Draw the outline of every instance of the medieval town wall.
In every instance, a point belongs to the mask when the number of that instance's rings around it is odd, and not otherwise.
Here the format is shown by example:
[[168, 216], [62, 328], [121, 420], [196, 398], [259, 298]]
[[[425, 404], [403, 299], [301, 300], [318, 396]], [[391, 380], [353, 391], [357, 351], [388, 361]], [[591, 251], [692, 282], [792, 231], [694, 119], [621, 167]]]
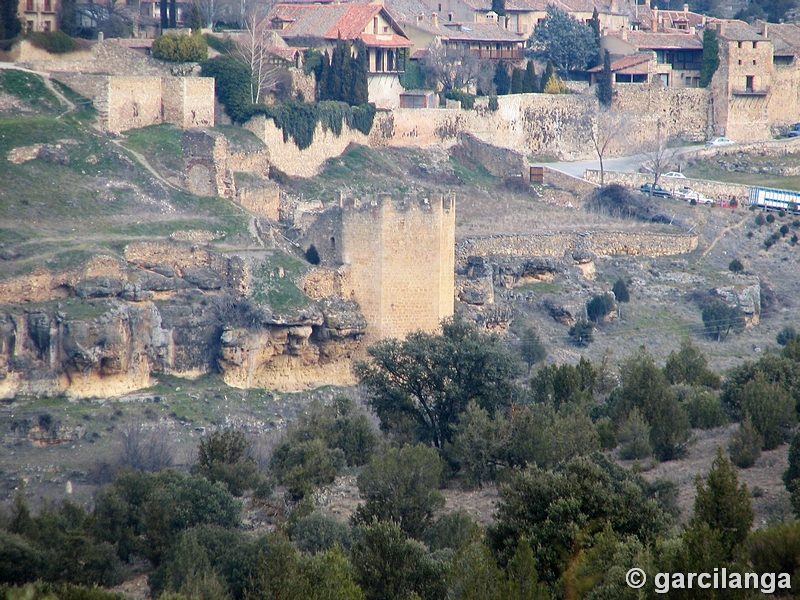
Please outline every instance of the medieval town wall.
[[697, 235], [677, 234], [607, 232], [586, 232], [584, 233], [556, 233], [504, 235], [465, 238], [456, 245], [455, 252], [457, 262], [461, 265], [466, 264], [469, 256], [503, 256], [518, 257], [541, 256], [558, 257], [571, 256], [577, 252], [588, 252], [600, 256], [622, 255], [637, 256], [666, 256], [691, 252], [697, 248], [698, 240]]
[[184, 129], [191, 127], [212, 127], [214, 123], [214, 103], [215, 83], [213, 78], [189, 77], [163, 77], [161, 81], [161, 96], [163, 108], [163, 122], [174, 124]]

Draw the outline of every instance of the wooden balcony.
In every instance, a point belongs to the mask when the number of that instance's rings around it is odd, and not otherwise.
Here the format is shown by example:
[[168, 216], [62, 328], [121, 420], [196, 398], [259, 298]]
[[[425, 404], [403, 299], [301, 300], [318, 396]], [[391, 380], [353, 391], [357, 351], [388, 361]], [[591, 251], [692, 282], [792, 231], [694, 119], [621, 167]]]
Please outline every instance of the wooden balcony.
[[769, 88], [760, 89], [748, 88], [742, 89], [735, 89], [730, 92], [734, 96], [740, 96], [761, 97], [765, 96], [769, 93]]

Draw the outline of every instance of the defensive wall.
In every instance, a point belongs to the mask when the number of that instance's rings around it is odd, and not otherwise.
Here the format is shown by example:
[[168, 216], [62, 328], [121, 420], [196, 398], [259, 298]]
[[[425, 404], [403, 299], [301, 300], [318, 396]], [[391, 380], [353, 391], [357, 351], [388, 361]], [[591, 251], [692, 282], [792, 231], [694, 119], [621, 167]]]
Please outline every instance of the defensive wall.
[[570, 192], [581, 198], [585, 198], [589, 196], [599, 187], [599, 183], [592, 182], [586, 179], [579, 178], [546, 166], [543, 166], [543, 182], [544, 184]]
[[[262, 140], [268, 148], [270, 162], [278, 169], [292, 176], [310, 177], [317, 174], [325, 161], [342, 153], [350, 143], [373, 146], [423, 147], [434, 144], [449, 148], [457, 144], [467, 135], [479, 142], [518, 153], [526, 157], [557, 157], [563, 159], [588, 159], [595, 156], [591, 140], [599, 106], [592, 91], [582, 94], [518, 94], [498, 97], [498, 110], [488, 110], [488, 99], [477, 99], [473, 109], [448, 108], [438, 109], [418, 109], [400, 108], [376, 113], [372, 129], [367, 136], [344, 126], [340, 136], [318, 125], [310, 147], [301, 151], [291, 139], [284, 141], [283, 132], [261, 114], [244, 125]], [[614, 108], [627, 118], [625, 135], [609, 149], [609, 155], [644, 147], [654, 142], [660, 130], [662, 136], [678, 136], [687, 140], [704, 140], [710, 133], [711, 104], [708, 90], [686, 88], [674, 89], [659, 85], [630, 84], [617, 87]]]
[[[750, 187], [745, 185], [697, 179], [662, 178], [658, 181], [660, 185], [671, 192], [685, 186], [714, 200], [727, 202], [735, 198], [741, 207], [746, 205], [749, 198]], [[617, 184], [633, 188], [637, 188], [646, 183], [652, 183], [653, 179], [652, 175], [647, 173], [626, 173], [605, 171], [604, 176], [605, 184]], [[583, 177], [588, 181], [599, 184], [600, 180], [600, 170], [587, 170]]]
[[455, 249], [456, 260], [459, 265], [466, 265], [470, 256], [498, 256], [521, 257], [541, 256], [561, 258], [565, 256], [582, 255], [588, 252], [598, 256], [624, 255], [635, 256], [666, 256], [687, 253], [697, 248], [698, 240], [697, 235], [681, 234], [607, 232], [586, 232], [584, 233], [552, 233], [490, 236], [465, 238], [457, 243]]

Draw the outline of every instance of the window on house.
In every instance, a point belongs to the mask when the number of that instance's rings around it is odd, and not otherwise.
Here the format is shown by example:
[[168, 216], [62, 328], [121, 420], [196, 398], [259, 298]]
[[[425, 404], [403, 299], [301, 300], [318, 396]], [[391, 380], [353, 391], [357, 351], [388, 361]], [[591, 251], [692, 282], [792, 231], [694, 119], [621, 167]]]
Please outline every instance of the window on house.
[[452, 22], [453, 18], [453, 13], [451, 12], [449, 13], [448, 14], [448, 21], [451, 22]]
[[389, 29], [389, 27], [388, 26], [384, 26], [383, 29], [383, 33], [388, 33]]
[[377, 48], [375, 54], [375, 72], [383, 72], [384, 70], [383, 49]]
[[49, 21], [44, 21], [43, 26], [43, 30], [44, 32], [48, 32], [51, 31], [51, 22]]
[[753, 44], [753, 49], [756, 49], [758, 46], [758, 42], [754, 41]]
[[738, 42], [738, 48], [740, 48], [740, 50], [743, 46], [743, 44], [740, 40], [740, 42]]
[[742, 60], [740, 60], [742, 59], [738, 60], [738, 64], [741, 65], [742, 65]]
[[754, 88], [754, 76], [746, 76], [746, 90], [752, 92]]
[[44, 11], [47, 12], [52, 12], [52, 4], [51, 0], [45, 0], [44, 5]]
[[330, 240], [331, 244], [331, 248], [335, 250], [336, 246], [336, 244], [335, 237], [331, 237]]
[[31, 11], [31, 12], [35, 10], [34, 7], [34, 0], [26, 0], [26, 11]]
[[438, 11], [441, 12], [442, 10], [442, 5], [440, 2], [438, 5]]
[[387, 50], [387, 71], [391, 71], [390, 72], [395, 70], [394, 59], [394, 51], [392, 50]]
[[32, 32], [33, 30], [34, 23], [32, 20], [28, 20], [26, 24], [26, 28], [27, 32]]
[[757, 62], [755, 59], [752, 61], [754, 66], [755, 64], [756, 66]]
[[373, 33], [376, 34], [378, 33], [378, 17], [374, 17], [373, 22]]

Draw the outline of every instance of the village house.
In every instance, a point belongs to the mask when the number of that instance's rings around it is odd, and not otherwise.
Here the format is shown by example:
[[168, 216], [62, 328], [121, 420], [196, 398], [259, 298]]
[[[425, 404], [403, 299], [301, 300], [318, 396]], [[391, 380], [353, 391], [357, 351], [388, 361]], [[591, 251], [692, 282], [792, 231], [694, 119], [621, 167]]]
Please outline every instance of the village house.
[[266, 18], [271, 27], [292, 47], [314, 47], [322, 51], [331, 52], [339, 39], [353, 41], [360, 40], [368, 50], [368, 89], [369, 101], [380, 108], [393, 108], [399, 106], [399, 96], [403, 89], [398, 79], [405, 70], [408, 51], [412, 44], [401, 27], [381, 4], [276, 4]]
[[42, 32], [55, 31], [58, 27], [58, 20], [59, 0], [19, 0], [19, 7], [18, 11], [21, 19], [24, 30], [28, 32]]

